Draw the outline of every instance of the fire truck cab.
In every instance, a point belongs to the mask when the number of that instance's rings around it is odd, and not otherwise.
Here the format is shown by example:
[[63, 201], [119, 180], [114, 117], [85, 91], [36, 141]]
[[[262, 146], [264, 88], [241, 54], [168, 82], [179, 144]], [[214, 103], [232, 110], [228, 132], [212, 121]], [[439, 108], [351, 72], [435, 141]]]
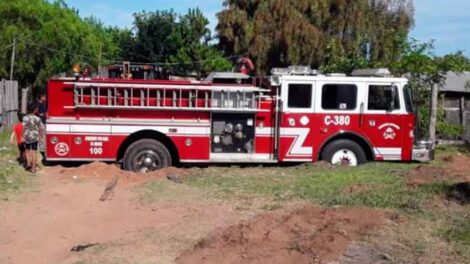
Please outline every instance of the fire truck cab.
[[48, 85], [49, 111], [46, 128], [47, 159], [53, 161], [107, 161], [120, 162], [124, 169], [145, 172], [180, 163], [271, 163], [328, 161], [333, 164], [355, 166], [374, 160], [383, 161], [429, 161], [434, 154], [427, 144], [416, 145], [414, 136], [415, 122], [411, 98], [406, 79], [393, 77], [384, 69], [354, 71], [351, 77], [341, 74], [322, 75], [306, 67], [295, 67], [273, 69], [270, 78], [254, 79], [240, 73], [215, 73], [203, 81], [171, 80], [74, 79], [60, 79], [50, 80]]

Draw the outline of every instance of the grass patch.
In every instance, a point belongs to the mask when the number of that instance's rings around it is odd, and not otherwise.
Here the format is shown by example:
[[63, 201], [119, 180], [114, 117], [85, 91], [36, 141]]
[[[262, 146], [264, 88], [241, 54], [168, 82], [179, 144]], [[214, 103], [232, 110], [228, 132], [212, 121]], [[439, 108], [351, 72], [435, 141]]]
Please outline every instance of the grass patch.
[[17, 164], [16, 159], [18, 154], [17, 153], [16, 145], [9, 144], [9, 139], [10, 133], [5, 132], [0, 134], [0, 199], [5, 200], [9, 199], [10, 196], [19, 192], [25, 186], [30, 182], [30, 178], [25, 170]]
[[447, 226], [447, 228], [441, 229], [438, 234], [443, 238], [457, 245], [457, 249], [461, 254], [470, 258], [470, 214], [461, 214], [459, 215], [454, 215]]
[[277, 168], [272, 167], [264, 168], [221, 168], [213, 167], [203, 170], [197, 170], [192, 176], [188, 177], [186, 183], [191, 186], [200, 189], [208, 195], [223, 199], [230, 199], [236, 197], [271, 196], [281, 199], [285, 199], [293, 196], [292, 190], [292, 186], [294, 182], [293, 178], [289, 176], [289, 169]]
[[157, 201], [182, 201], [187, 200], [198, 199], [202, 196], [198, 190], [182, 184], [177, 184], [173, 182], [159, 179], [160, 180], [154, 180], [147, 183], [142, 186], [137, 187], [137, 191], [139, 195], [140, 201], [144, 203], [151, 203]]
[[386, 163], [370, 163], [356, 168], [333, 168], [328, 166], [307, 164], [293, 167], [243, 168], [245, 169], [213, 168], [198, 171], [194, 176], [188, 178], [187, 184], [200, 189], [205, 193], [224, 199], [231, 199], [235, 197], [260, 196], [267, 196], [272, 197], [274, 201], [283, 201], [295, 198], [309, 200], [324, 206], [359, 206], [377, 208], [390, 208], [408, 211], [419, 211], [430, 197], [446, 192], [446, 183], [428, 185], [416, 188], [409, 187], [400, 175], [417, 166], [412, 164]]
[[456, 153], [467, 154], [465, 155], [470, 155], [470, 146], [468, 145], [458, 145], [442, 146], [438, 145], [436, 149], [436, 153], [441, 157], [452, 155], [455, 155]]

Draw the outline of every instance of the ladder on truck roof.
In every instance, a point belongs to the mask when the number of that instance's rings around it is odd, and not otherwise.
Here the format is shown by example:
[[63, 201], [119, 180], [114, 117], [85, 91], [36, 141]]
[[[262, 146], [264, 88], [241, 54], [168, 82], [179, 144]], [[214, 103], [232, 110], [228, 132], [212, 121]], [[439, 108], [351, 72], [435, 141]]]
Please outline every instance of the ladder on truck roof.
[[264, 95], [271, 90], [250, 86], [208, 85], [197, 85], [193, 84], [187, 85], [163, 84], [140, 84], [118, 83], [67, 82], [66, 85], [73, 85], [74, 95], [74, 105], [66, 108], [81, 109], [123, 109], [146, 110], [162, 110], [195, 111], [234, 112], [265, 112], [270, 110], [261, 109], [261, 100], [270, 96]]

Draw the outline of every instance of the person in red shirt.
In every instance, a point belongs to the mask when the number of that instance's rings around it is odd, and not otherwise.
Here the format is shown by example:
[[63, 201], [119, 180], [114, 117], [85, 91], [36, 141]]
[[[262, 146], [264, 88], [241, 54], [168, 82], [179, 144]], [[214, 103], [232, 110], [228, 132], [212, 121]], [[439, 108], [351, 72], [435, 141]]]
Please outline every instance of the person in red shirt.
[[23, 135], [23, 122], [24, 114], [19, 114], [19, 119], [18, 123], [16, 123], [13, 129], [13, 131], [10, 138], [10, 143], [13, 144], [15, 143], [15, 137], [18, 148], [19, 152], [18, 162], [25, 167], [26, 163], [26, 150], [25, 143]]

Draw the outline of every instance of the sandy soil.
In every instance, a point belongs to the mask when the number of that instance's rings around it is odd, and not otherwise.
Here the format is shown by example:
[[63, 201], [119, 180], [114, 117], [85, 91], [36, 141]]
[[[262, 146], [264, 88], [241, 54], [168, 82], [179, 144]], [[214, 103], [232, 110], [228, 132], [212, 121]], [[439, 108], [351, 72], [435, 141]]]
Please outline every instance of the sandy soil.
[[[45, 263], [72, 263], [78, 259], [77, 253], [69, 252], [71, 248], [77, 245], [92, 243], [105, 243], [130, 236], [143, 230], [171, 230], [172, 226], [191, 229], [198, 225], [205, 225], [211, 228], [223, 226], [238, 221], [237, 215], [230, 209], [224, 206], [195, 201], [190, 203], [166, 203], [146, 205], [139, 202], [133, 189], [134, 184], [156, 177], [165, 178], [169, 175], [184, 175], [185, 171], [172, 168], [138, 178], [135, 174], [120, 171], [116, 166], [99, 163], [95, 163], [77, 168], [65, 168], [59, 167], [47, 168], [38, 175], [39, 185], [39, 191], [28, 194], [17, 202], [6, 203], [0, 210], [0, 264]], [[107, 183], [114, 174], [119, 177], [118, 184], [109, 200], [102, 203], [99, 199]], [[193, 217], [202, 222], [190, 222]], [[181, 221], [187, 225], [180, 225]]]

